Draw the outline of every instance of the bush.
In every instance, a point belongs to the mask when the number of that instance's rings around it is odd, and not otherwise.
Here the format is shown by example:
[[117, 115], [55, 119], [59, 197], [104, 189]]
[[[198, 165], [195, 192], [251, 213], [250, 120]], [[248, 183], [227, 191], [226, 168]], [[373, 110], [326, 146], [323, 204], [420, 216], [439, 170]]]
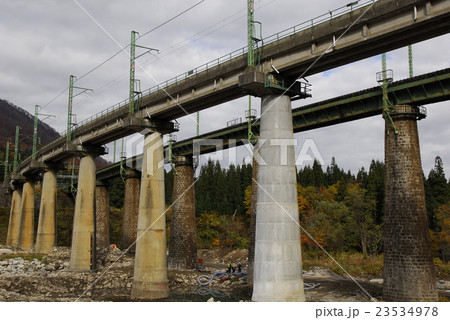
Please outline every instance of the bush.
[[203, 212], [197, 219], [197, 242], [199, 248], [205, 248], [226, 247], [230, 249], [244, 248], [248, 248], [248, 224], [245, 217], [239, 216], [221, 215], [214, 211], [212, 212]]

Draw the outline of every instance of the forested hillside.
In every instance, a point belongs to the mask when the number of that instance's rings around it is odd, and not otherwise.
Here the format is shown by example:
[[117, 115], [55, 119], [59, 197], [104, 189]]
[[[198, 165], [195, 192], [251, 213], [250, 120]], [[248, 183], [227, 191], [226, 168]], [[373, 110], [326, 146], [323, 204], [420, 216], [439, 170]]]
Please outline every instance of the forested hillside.
[[[3, 162], [5, 159], [5, 152], [6, 142], [10, 141], [10, 156], [11, 158], [14, 146], [16, 127], [17, 125], [21, 127], [20, 132], [20, 138], [19, 149], [22, 160], [31, 154], [33, 142], [34, 115], [31, 114], [25, 110], [7, 101], [0, 99], [0, 158], [1, 164], [0, 169], [0, 181], [3, 181], [3, 175], [4, 171]], [[44, 145], [59, 137], [59, 134], [51, 127], [47, 124], [39, 120], [38, 129], [39, 145]], [[9, 164], [12, 164], [11, 159]]]
[[[384, 181], [384, 163], [373, 159], [368, 170], [362, 168], [355, 174], [340, 168], [334, 159], [324, 171], [317, 161], [311, 166], [306, 166], [298, 171], [298, 197], [300, 221], [302, 229], [302, 241], [305, 250], [318, 250], [317, 242], [331, 252], [359, 252], [366, 256], [383, 253]], [[248, 164], [237, 166], [232, 165], [228, 168], [222, 168], [219, 162], [210, 161], [201, 167], [199, 176], [195, 186], [198, 242], [200, 246], [215, 246], [246, 247], [248, 243], [248, 232], [250, 207], [252, 166]], [[441, 157], [436, 157], [434, 168], [424, 178], [430, 235], [432, 239], [433, 256], [448, 260], [450, 252], [450, 183], [445, 176]], [[171, 204], [172, 184], [172, 171], [166, 174], [166, 203]]]
[[[8, 140], [10, 144], [9, 165], [12, 167], [13, 162], [16, 125], [20, 126], [19, 155], [19, 161], [24, 159], [31, 155], [33, 142], [34, 116], [25, 110], [5, 100], [0, 99], [0, 181], [3, 181], [6, 143]], [[37, 131], [38, 131], [38, 149], [43, 146], [54, 140], [60, 136], [54, 129], [47, 124], [39, 120]], [[101, 168], [107, 165], [107, 161], [100, 157], [95, 158], [97, 168]], [[75, 163], [78, 164], [78, 159]]]
[[[10, 138], [10, 142], [14, 141], [16, 125], [21, 126], [21, 133], [24, 136], [33, 134], [34, 116], [25, 110], [7, 101], [0, 99], [0, 140], [3, 147], [6, 141], [5, 139]], [[47, 124], [39, 120], [38, 129], [39, 136], [42, 146], [57, 138], [60, 135], [54, 129]], [[26, 141], [24, 139], [20, 146], [26, 149], [32, 147], [32, 140]]]

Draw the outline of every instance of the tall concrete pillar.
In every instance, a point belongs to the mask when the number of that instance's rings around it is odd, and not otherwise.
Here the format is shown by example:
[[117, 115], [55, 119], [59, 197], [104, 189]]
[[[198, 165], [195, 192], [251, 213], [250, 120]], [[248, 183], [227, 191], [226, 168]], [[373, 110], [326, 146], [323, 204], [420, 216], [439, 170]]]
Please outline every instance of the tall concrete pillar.
[[254, 269], [255, 247], [256, 218], [257, 197], [258, 187], [257, 180], [258, 182], [258, 170], [259, 166], [258, 161], [259, 154], [258, 145], [255, 145], [253, 152], [252, 177], [251, 192], [252, 190], [251, 199], [250, 215], [249, 236], [248, 259], [248, 265], [247, 284], [253, 284]]
[[106, 182], [101, 181], [97, 181], [95, 193], [96, 197], [96, 203], [95, 207], [96, 211], [95, 217], [96, 221], [95, 223], [96, 229], [96, 246], [101, 249], [108, 248], [110, 244], [110, 216], [109, 195], [108, 186]]
[[122, 232], [121, 249], [124, 250], [129, 249], [128, 252], [135, 253], [135, 249], [136, 247], [135, 243], [137, 234], [137, 228], [139, 208], [139, 202], [141, 178], [141, 174], [139, 171], [132, 169], [127, 169], [125, 173], [125, 187], [123, 216], [122, 227]]
[[30, 181], [26, 181], [23, 186], [21, 202], [21, 210], [20, 227], [19, 236], [18, 247], [25, 251], [29, 251], [33, 248], [34, 240], [34, 199], [35, 187], [34, 182]]
[[260, 159], [266, 163], [260, 162], [258, 173], [258, 182], [256, 232], [253, 290], [252, 301], [305, 301], [302, 272], [296, 175], [291, 104], [289, 96], [267, 95], [262, 98], [260, 130]]
[[95, 257], [95, 205], [96, 170], [93, 156], [87, 155], [80, 160], [79, 168], [78, 187], [75, 202], [74, 220], [73, 227], [72, 242], [70, 262], [70, 270], [75, 271], [89, 271], [94, 267]]
[[140, 299], [155, 299], [167, 297], [169, 293], [167, 274], [166, 241], [165, 205], [164, 190], [164, 170], [163, 166], [164, 162], [162, 133], [154, 132], [146, 135], [144, 141], [144, 149], [140, 195], [137, 238], [135, 258], [134, 280], [132, 287], [132, 297]]
[[417, 119], [419, 112], [417, 107], [401, 105], [396, 107], [391, 117], [399, 134], [394, 134], [389, 121], [386, 122], [385, 142], [385, 194], [384, 241], [384, 271], [383, 298], [388, 301], [437, 301], [437, 295], [435, 274], [431, 254], [430, 239], [428, 229], [424, 187], [417, 124]]
[[7, 236], [6, 245], [9, 246], [14, 247], [18, 246], [20, 230], [21, 211], [22, 185], [15, 187], [17, 188], [13, 191], [12, 196], [10, 212], [10, 216]]
[[187, 269], [195, 269], [197, 264], [196, 227], [195, 208], [194, 175], [192, 157], [177, 156], [175, 162], [175, 168], [173, 192], [172, 220], [170, 238], [168, 265], [169, 269], [176, 269], [180, 270]]
[[36, 241], [36, 252], [43, 253], [49, 253], [56, 245], [56, 209], [57, 187], [57, 180], [56, 171], [52, 170], [48, 170], [44, 175], [42, 185], [42, 190], [38, 225]]

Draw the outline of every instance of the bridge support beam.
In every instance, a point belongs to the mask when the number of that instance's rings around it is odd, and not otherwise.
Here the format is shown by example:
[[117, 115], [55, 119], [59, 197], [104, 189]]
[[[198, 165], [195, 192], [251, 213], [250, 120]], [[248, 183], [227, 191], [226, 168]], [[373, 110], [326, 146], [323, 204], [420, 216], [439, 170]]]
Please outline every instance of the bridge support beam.
[[94, 267], [95, 257], [94, 259], [95, 247], [95, 197], [96, 175], [96, 169], [93, 155], [85, 155], [80, 161], [79, 169], [78, 188], [76, 196], [73, 228], [71, 254], [70, 261], [70, 271], [88, 271]]
[[144, 149], [140, 195], [137, 238], [135, 260], [134, 278], [131, 296], [138, 299], [153, 299], [164, 298], [169, 295], [167, 272], [166, 241], [165, 206], [164, 189], [164, 170], [163, 166], [164, 162], [162, 133], [157, 132], [146, 134], [144, 141]]
[[168, 265], [169, 269], [175, 269], [179, 270], [188, 269], [195, 269], [197, 265], [196, 227], [195, 208], [194, 175], [192, 157], [181, 156], [177, 156], [175, 162], [175, 168], [173, 192], [173, 204], [171, 232], [169, 250]]
[[428, 231], [427, 216], [417, 124], [417, 118], [419, 114], [417, 106], [396, 106], [391, 116], [398, 134], [394, 134], [390, 124], [386, 120], [385, 145], [385, 197], [384, 238], [384, 273], [383, 296], [386, 301], [437, 301], [437, 295], [435, 275], [431, 254], [430, 238]]
[[18, 247], [25, 251], [29, 251], [33, 248], [34, 240], [34, 199], [35, 187], [33, 181], [26, 181], [23, 186], [22, 192], [21, 203], [21, 208], [20, 229], [19, 236]]
[[38, 225], [35, 250], [39, 253], [49, 253], [56, 245], [56, 209], [57, 187], [57, 179], [55, 170], [49, 170], [43, 174], [42, 191]]
[[121, 249], [124, 250], [128, 249], [128, 252], [135, 253], [136, 244], [135, 243], [137, 234], [137, 230], [139, 207], [139, 202], [141, 178], [141, 174], [139, 171], [132, 169], [127, 169], [125, 173], [125, 184], [124, 205], [124, 209], [122, 225], [122, 232]]
[[7, 246], [16, 247], [18, 246], [20, 230], [21, 216], [21, 207], [22, 189], [22, 185], [17, 185], [14, 190], [12, 194], [9, 223], [6, 244]]
[[109, 230], [110, 226], [110, 215], [109, 196], [108, 183], [101, 181], [97, 181], [96, 185], [95, 194], [96, 203], [95, 208], [96, 212], [95, 216], [96, 238], [96, 246], [100, 249], [108, 248], [110, 244], [110, 234]]
[[284, 95], [267, 95], [262, 97], [259, 156], [266, 164], [260, 163], [258, 174], [258, 183], [254, 272], [252, 301], [305, 301], [303, 283], [298, 211], [297, 189], [291, 104], [289, 97]]

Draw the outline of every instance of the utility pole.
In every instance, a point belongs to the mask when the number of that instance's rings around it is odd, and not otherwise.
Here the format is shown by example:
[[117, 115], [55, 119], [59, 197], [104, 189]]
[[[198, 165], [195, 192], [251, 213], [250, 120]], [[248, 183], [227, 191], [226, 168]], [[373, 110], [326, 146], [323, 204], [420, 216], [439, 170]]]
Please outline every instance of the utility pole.
[[398, 134], [398, 130], [397, 130], [393, 121], [391, 115], [393, 108], [389, 100], [388, 93], [388, 86], [393, 80], [393, 73], [391, 69], [387, 70], [386, 53], [382, 53], [382, 71], [377, 73], [377, 82], [381, 85], [382, 89], [383, 117], [384, 119], [389, 122], [395, 134]]
[[35, 115], [34, 120], [33, 139], [33, 143], [32, 156], [32, 160], [36, 160], [37, 144], [37, 140], [38, 136], [37, 135], [38, 125], [39, 105], [35, 105]]
[[196, 131], [196, 136], [199, 136], [199, 132], [200, 120], [200, 116], [199, 111], [197, 111], [197, 115], [195, 116], [197, 116]]
[[[135, 63], [136, 59], [147, 53], [150, 53], [151, 51], [155, 51], [159, 52], [159, 50], [157, 49], [141, 46], [136, 44], [136, 34], [139, 33], [135, 31], [131, 31], [130, 54], [130, 71], [129, 94], [129, 113], [134, 115], [135, 109], [135, 97], [136, 93], [140, 94], [140, 87], [138, 91], [135, 90], [135, 84], [137, 81], [135, 78]], [[136, 47], [141, 48], [147, 49], [147, 51], [136, 57]]]
[[16, 173], [17, 173], [18, 163], [18, 148], [19, 140], [20, 130], [20, 126], [17, 125], [16, 127], [15, 138], [15, 150], [13, 166], [13, 172]]
[[70, 74], [69, 83], [69, 92], [68, 111], [67, 131], [66, 138], [67, 136], [67, 142], [71, 142], [72, 122], [72, 115], [73, 95], [73, 90], [74, 80], [75, 76], [71, 75]]
[[131, 32], [130, 53], [130, 72], [129, 93], [129, 113], [132, 114], [134, 113], [134, 109], [135, 83], [135, 55], [136, 37], [136, 33], [138, 32], [132, 31]]
[[414, 75], [413, 74], [413, 56], [412, 45], [409, 45], [408, 48], [408, 53], [409, 69], [409, 77], [411, 77], [411, 79]]
[[33, 139], [32, 159], [32, 160], [36, 160], [37, 153], [37, 149], [38, 135], [37, 136], [38, 130], [39, 116], [42, 115], [47, 116], [44, 120], [49, 117], [55, 117], [54, 115], [42, 114], [39, 113], [40, 106], [39, 105], [35, 105], [35, 115], [34, 120]]
[[387, 79], [387, 73], [386, 75], [387, 69], [387, 61], [386, 53], [383, 53], [382, 56], [382, 82], [383, 102], [383, 106], [386, 110], [389, 106], [389, 101], [387, 91], [388, 82]]
[[253, 66], [255, 65], [254, 58], [254, 0], [248, 0], [248, 57], [247, 62], [248, 66]]
[[114, 142], [114, 148], [113, 159], [113, 163], [116, 163], [116, 139]]
[[[259, 41], [255, 37], [254, 23], [259, 23], [254, 20], [254, 0], [248, 0], [248, 15], [247, 19], [248, 25], [248, 56], [247, 63], [248, 67], [255, 67], [256, 63], [255, 62], [255, 54], [254, 49], [255, 45], [255, 41]], [[251, 109], [251, 97], [249, 94], [248, 99], [248, 110], [246, 116], [248, 124], [248, 139], [250, 143], [255, 144], [257, 139], [256, 138], [252, 131], [252, 126], [253, 122], [256, 118], [256, 111]], [[262, 31], [259, 32], [262, 33]]]
[[68, 111], [67, 131], [66, 135], [67, 141], [69, 144], [72, 140], [73, 115], [72, 111], [73, 103], [73, 98], [75, 97], [73, 94], [73, 89], [81, 89], [82, 91], [76, 95], [76, 96], [87, 91], [94, 91], [91, 89], [79, 87], [74, 86], [74, 82], [76, 78], [74, 75], [70, 75], [69, 84], [69, 90]]
[[7, 141], [6, 144], [5, 156], [5, 160], [3, 164], [4, 164], [4, 182], [6, 185], [7, 181], [7, 177], [9, 172], [9, 141]]

